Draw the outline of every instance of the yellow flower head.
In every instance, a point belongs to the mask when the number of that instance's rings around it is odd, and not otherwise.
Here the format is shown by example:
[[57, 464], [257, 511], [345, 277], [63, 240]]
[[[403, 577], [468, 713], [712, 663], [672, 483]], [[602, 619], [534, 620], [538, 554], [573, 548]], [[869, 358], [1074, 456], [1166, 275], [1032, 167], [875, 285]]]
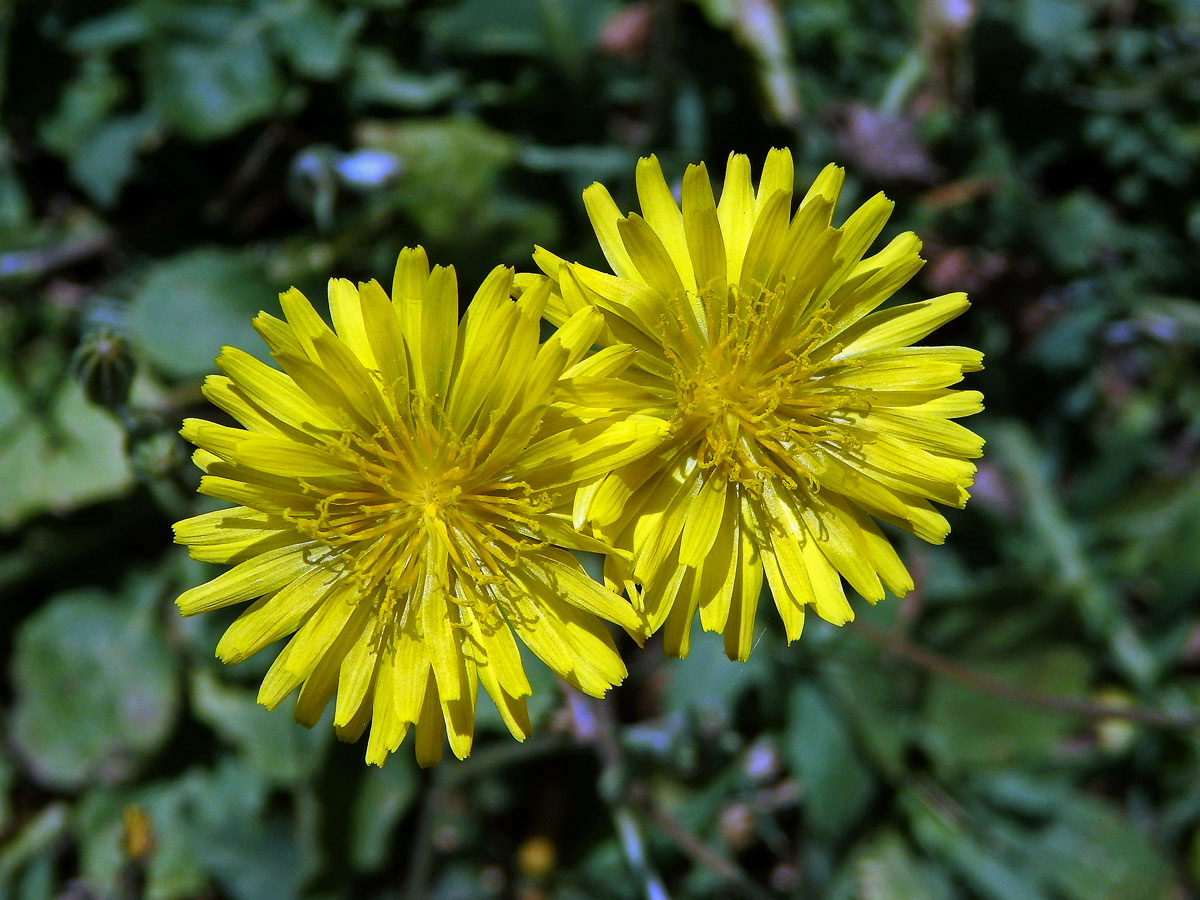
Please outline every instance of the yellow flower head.
[[512, 272], [499, 266], [483, 283], [459, 325], [456, 279], [451, 268], [429, 268], [423, 249], [400, 254], [391, 299], [377, 282], [330, 281], [331, 330], [295, 288], [280, 296], [286, 322], [262, 312], [254, 321], [282, 372], [234, 348], [224, 348], [217, 361], [224, 374], [207, 379], [204, 394], [244, 428], [190, 419], [182, 434], [196, 445], [202, 492], [240, 505], [178, 522], [175, 536], [200, 561], [236, 564], [231, 570], [183, 594], [177, 603], [185, 616], [254, 599], [222, 637], [216, 654], [232, 664], [293, 633], [261, 684], [259, 701], [272, 708], [299, 687], [295, 718], [312, 726], [336, 693], [334, 724], [343, 739], [355, 740], [372, 721], [366, 760], [380, 765], [415, 725], [417, 761], [428, 765], [440, 759], [444, 733], [460, 759], [471, 751], [477, 685], [481, 680], [514, 737], [524, 739], [530, 727], [524, 699], [530, 692], [513, 632], [568, 683], [597, 696], [626, 675], [603, 618], [633, 629], [637, 622], [628, 602], [593, 582], [565, 547], [604, 549], [570, 528], [569, 485], [645, 452], [660, 436], [661, 422], [637, 417], [561, 431], [545, 425], [556, 382], [592, 346], [603, 321], [593, 310], [569, 318], [555, 336], [539, 347], [539, 322], [550, 293], [548, 281], [532, 286], [515, 304], [510, 298]]
[[821, 173], [792, 215], [794, 167], [788, 150], [771, 150], [756, 193], [746, 156], [730, 155], [720, 202], [716, 203], [704, 164], [687, 168], [679, 209], [654, 158], [639, 161], [636, 183], [643, 214], [622, 215], [604, 186], [592, 184], [583, 200], [613, 275], [570, 263], [538, 247], [534, 259], [559, 288], [546, 313], [556, 323], [589, 308], [604, 314], [603, 349], [564, 382], [563, 399], [582, 411], [624, 409], [661, 418], [670, 428], [656, 451], [584, 486], [576, 496], [574, 521], [632, 554], [632, 568], [612, 556], [605, 574], [634, 595], [648, 633], [663, 627], [667, 652], [686, 655], [690, 626], [698, 609], [704, 629], [724, 632], [728, 655], [747, 659], [764, 571], [789, 640], [800, 636], [806, 606], [837, 625], [853, 618], [841, 579], [871, 602], [910, 590], [913, 580], [871, 516], [936, 543], [944, 540], [950, 526], [928, 501], [962, 507], [984, 441], [950, 419], [980, 411], [980, 393], [947, 389], [981, 366], [982, 354], [968, 348], [909, 346], [969, 306], [961, 293], [875, 311], [921, 267], [920, 240], [907, 232], [865, 259], [893, 207], [882, 194], [874, 196], [837, 228], [830, 223], [844, 173], [832, 164]]

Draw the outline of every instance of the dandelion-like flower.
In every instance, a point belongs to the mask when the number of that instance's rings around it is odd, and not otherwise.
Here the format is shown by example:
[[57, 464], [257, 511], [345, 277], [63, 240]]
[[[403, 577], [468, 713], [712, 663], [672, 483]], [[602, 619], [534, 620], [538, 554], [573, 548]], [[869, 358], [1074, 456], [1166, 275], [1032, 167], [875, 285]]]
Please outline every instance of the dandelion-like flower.
[[909, 346], [968, 308], [964, 293], [876, 310], [922, 267], [917, 236], [904, 233], [865, 259], [893, 207], [882, 194], [872, 197], [839, 227], [830, 225], [844, 172], [832, 164], [820, 174], [792, 216], [793, 163], [788, 150], [771, 150], [755, 193], [746, 156], [730, 155], [720, 202], [716, 203], [704, 164], [688, 167], [678, 207], [654, 158], [640, 160], [635, 178], [643, 214], [622, 215], [604, 186], [595, 183], [583, 193], [588, 214], [614, 275], [569, 263], [539, 247], [534, 259], [559, 288], [546, 313], [554, 323], [589, 307], [604, 314], [603, 349], [565, 381], [563, 399], [582, 411], [621, 410], [660, 417], [670, 428], [655, 451], [581, 487], [573, 507], [577, 526], [589, 521], [598, 536], [632, 553], [632, 566], [610, 556], [607, 580], [630, 591], [648, 633], [662, 628], [667, 652], [686, 656], [690, 626], [698, 610], [704, 629], [723, 632], [730, 658], [747, 659], [764, 572], [789, 641], [800, 636], [806, 606], [837, 625], [854, 618], [841, 579], [870, 602], [911, 589], [913, 580], [873, 517], [940, 544], [950, 527], [929, 501], [962, 507], [984, 441], [952, 420], [981, 410], [980, 393], [947, 389], [981, 366], [982, 354], [969, 348]]
[[590, 579], [567, 548], [607, 549], [571, 529], [569, 486], [638, 455], [660, 438], [661, 422], [646, 418], [601, 417], [571, 431], [547, 426], [556, 384], [590, 349], [602, 324], [599, 314], [584, 309], [539, 347], [539, 322], [551, 290], [547, 281], [510, 300], [512, 271], [497, 267], [480, 287], [460, 325], [454, 269], [430, 266], [421, 248], [400, 254], [391, 299], [378, 283], [329, 282], [332, 330], [295, 288], [280, 296], [285, 321], [261, 312], [254, 322], [282, 371], [228, 346], [216, 360], [224, 374], [207, 379], [204, 394], [244, 428], [189, 419], [182, 434], [196, 445], [202, 493], [241, 505], [180, 521], [175, 536], [200, 561], [237, 564], [220, 576], [183, 594], [177, 602], [185, 616], [254, 599], [222, 637], [216, 654], [233, 664], [293, 633], [264, 678], [258, 700], [272, 708], [298, 688], [295, 717], [312, 726], [336, 694], [334, 724], [341, 738], [355, 741], [371, 723], [366, 760], [380, 765], [415, 725], [416, 759], [425, 766], [440, 759], [445, 734], [459, 759], [471, 751], [478, 682], [482, 682], [514, 737], [522, 740], [531, 730], [524, 699], [531, 692], [514, 635], [574, 687], [599, 696], [626, 673], [603, 618], [632, 630], [637, 622], [628, 602]]

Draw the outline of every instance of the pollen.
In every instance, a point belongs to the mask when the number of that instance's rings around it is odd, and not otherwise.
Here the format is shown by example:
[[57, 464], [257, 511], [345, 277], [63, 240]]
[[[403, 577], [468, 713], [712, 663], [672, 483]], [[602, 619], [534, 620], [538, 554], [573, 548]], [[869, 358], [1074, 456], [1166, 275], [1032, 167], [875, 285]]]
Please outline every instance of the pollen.
[[[689, 334], [686, 353], [665, 347], [672, 366], [675, 407], [671, 422], [672, 432], [695, 445], [695, 456], [701, 468], [715, 470], [718, 476], [756, 490], [765, 478], [780, 476], [792, 487], [809, 475], [790, 458], [810, 443], [834, 436], [837, 413], [854, 402], [869, 406], [869, 400], [859, 392], [832, 390], [822, 382], [808, 355], [828, 337], [828, 316], [819, 311], [808, 319], [800, 331], [790, 334], [782, 329], [780, 312], [787, 310], [788, 280], [782, 276], [770, 289], [756, 284], [749, 292], [736, 285], [721, 293], [712, 289], [686, 296], [686, 301], [704, 326], [688, 333], [684, 316], [675, 314], [676, 333]], [[675, 312], [683, 305], [674, 301], [667, 306]]]

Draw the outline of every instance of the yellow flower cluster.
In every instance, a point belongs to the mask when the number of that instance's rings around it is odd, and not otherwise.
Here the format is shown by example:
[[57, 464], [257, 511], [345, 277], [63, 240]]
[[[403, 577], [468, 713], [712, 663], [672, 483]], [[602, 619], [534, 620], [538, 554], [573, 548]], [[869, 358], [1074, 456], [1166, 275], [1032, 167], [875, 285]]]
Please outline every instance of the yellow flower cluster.
[[[624, 215], [599, 183], [585, 190], [584, 203], [612, 273], [590, 269], [536, 248], [537, 275], [496, 268], [477, 291], [460, 323], [454, 269], [430, 266], [420, 247], [400, 254], [390, 296], [379, 283], [329, 282], [330, 327], [296, 289], [281, 295], [283, 320], [262, 312], [254, 321], [279, 369], [231, 347], [222, 351], [204, 394], [243, 427], [190, 419], [182, 429], [204, 474], [199, 491], [238, 505], [181, 521], [174, 530], [196, 559], [234, 567], [178, 598], [185, 616], [252, 600], [217, 644], [219, 658], [235, 663], [291, 635], [263, 680], [259, 701], [272, 708], [298, 689], [295, 718], [312, 726], [333, 699], [338, 736], [354, 741], [371, 725], [365, 758], [380, 765], [413, 727], [417, 759], [423, 766], [439, 761], [445, 740], [460, 759], [471, 750], [478, 686], [481, 682], [516, 739], [530, 734], [519, 640], [570, 685], [598, 697], [627, 674], [606, 622], [618, 624], [639, 643], [661, 629], [666, 652], [683, 657], [696, 614], [705, 630], [723, 632], [729, 657], [747, 659], [764, 576], [790, 642], [800, 635], [806, 607], [836, 625], [854, 618], [842, 581], [871, 603], [912, 589], [912, 578], [874, 519], [940, 544], [950, 527], [930, 502], [962, 507], [984, 442], [953, 419], [980, 411], [981, 394], [949, 389], [981, 364], [981, 353], [962, 347], [910, 346], [969, 306], [963, 293], [876, 310], [921, 267], [919, 239], [907, 232], [867, 257], [893, 206], [877, 194], [838, 227], [831, 225], [843, 171], [829, 165], [793, 209], [793, 164], [789, 151], [772, 150], [755, 191], [746, 156], [730, 155], [719, 203], [703, 165], [688, 167], [677, 204], [654, 157], [639, 162], [636, 181], [642, 213]], [[591, 580], [571, 550], [605, 553], [605, 585]], [[538, 341], [543, 317], [558, 327], [549, 340]]]

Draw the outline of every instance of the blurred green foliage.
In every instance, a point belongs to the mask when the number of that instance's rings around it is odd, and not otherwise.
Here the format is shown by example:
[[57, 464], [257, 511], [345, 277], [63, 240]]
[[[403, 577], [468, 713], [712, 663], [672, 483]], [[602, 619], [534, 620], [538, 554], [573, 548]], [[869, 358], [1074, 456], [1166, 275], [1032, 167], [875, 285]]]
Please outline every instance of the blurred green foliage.
[[[1200, 168], [1200, 11], [1193, 0], [1016, 0], [1012, 2], [728, 0], [370, 0], [20, 0], [0, 5], [0, 769], [0, 899], [540, 898], [793, 897], [835, 900], [1179, 900], [1200, 891], [1199, 731], [1149, 720], [1193, 715], [1200, 700]], [[750, 663], [727, 663], [716, 637], [697, 634], [687, 661], [630, 653], [631, 679], [602, 705], [570, 695], [533, 662], [535, 737], [517, 746], [482, 706], [475, 757], [420, 774], [403, 748], [382, 771], [365, 769], [360, 748], [336, 744], [327, 720], [310, 733], [253, 702], [266, 659], [225, 671], [211, 654], [227, 618], [177, 619], [172, 597], [212, 573], [170, 546], [169, 522], [206, 507], [174, 430], [184, 414], [208, 414], [197, 388], [222, 343], [261, 352], [248, 319], [292, 283], [319, 298], [328, 275], [387, 278], [399, 248], [422, 242], [470, 288], [497, 262], [528, 268], [533, 243], [596, 263], [578, 191], [601, 179], [629, 209], [636, 156], [656, 151], [672, 178], [699, 158], [718, 176], [731, 149], [760, 161], [769, 145], [791, 145], [805, 179], [832, 158], [850, 169], [843, 213], [879, 188], [898, 201], [893, 230], [917, 229], [929, 263], [901, 299], [968, 289], [976, 306], [941, 337], [986, 350], [988, 412], [972, 425], [990, 440], [972, 501], [944, 548], [902, 543], [919, 591], [861, 612], [867, 626], [810, 628], [790, 649], [765, 607]], [[131, 389], [83, 394], [71, 366], [100, 333], [126, 336], [116, 370], [137, 366]]]

